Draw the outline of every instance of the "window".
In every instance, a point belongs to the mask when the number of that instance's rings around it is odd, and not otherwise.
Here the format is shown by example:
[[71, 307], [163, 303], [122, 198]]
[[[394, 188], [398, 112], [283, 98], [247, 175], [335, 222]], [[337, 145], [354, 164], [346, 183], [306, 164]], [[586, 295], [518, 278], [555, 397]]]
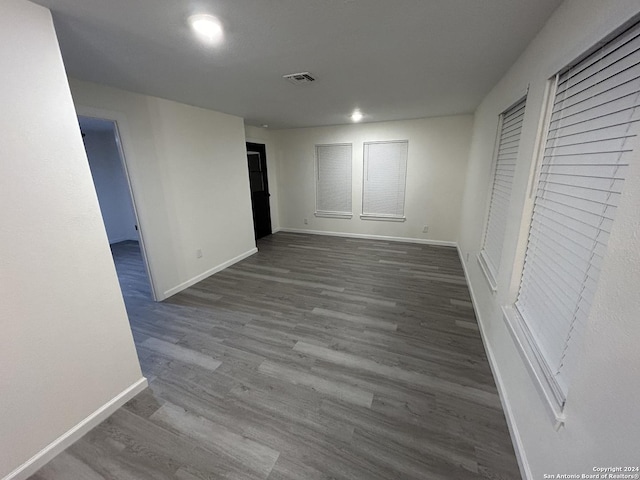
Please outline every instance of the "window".
[[407, 161], [408, 151], [408, 141], [391, 141], [389, 142], [368, 142], [364, 144], [364, 163], [363, 212], [360, 218], [367, 219], [401, 221], [405, 221], [404, 210]]
[[576, 353], [588, 317], [611, 229], [640, 124], [640, 29], [637, 24], [605, 44], [557, 77], [546, 142], [540, 161], [539, 176], [520, 287], [515, 306], [515, 318], [542, 374], [550, 399], [561, 409], [564, 405], [571, 378], [573, 361], [566, 362]]
[[526, 97], [500, 115], [499, 139], [497, 145], [495, 156], [493, 182], [483, 247], [480, 253], [480, 262], [493, 290], [496, 289], [496, 279], [500, 263], [503, 243], [514, 175], [525, 109]]
[[333, 144], [331, 145], [316, 145], [316, 216], [320, 216], [344, 218], [351, 218], [352, 214], [352, 144]]

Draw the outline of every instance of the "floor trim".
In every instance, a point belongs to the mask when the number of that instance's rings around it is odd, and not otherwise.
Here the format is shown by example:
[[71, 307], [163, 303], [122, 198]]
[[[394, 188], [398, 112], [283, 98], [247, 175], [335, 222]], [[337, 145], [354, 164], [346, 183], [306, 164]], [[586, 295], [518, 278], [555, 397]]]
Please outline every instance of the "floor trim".
[[386, 236], [365, 234], [325, 231], [309, 230], [303, 229], [281, 228], [276, 230], [278, 231], [290, 233], [296, 233], [331, 236], [368, 239], [421, 244], [456, 247], [457, 246], [456, 242], [425, 239], [421, 239], [406, 237], [402, 237]]
[[133, 384], [62, 435], [24, 463], [4, 477], [2, 480], [22, 480], [27, 478], [33, 474], [52, 459], [106, 419], [129, 400], [145, 389], [148, 385], [147, 379], [143, 377]]
[[212, 275], [227, 268], [232, 265], [258, 252], [258, 248], [254, 248], [214, 267], [182, 283], [164, 292], [163, 297], [159, 301], [163, 300], [170, 297]]
[[460, 247], [456, 245], [461, 264], [463, 268], [466, 281], [468, 286], [482, 341], [488, 358], [490, 367], [496, 384], [512, 441], [517, 461], [524, 480], [533, 480], [533, 476], [526, 455], [522, 441], [508, 397], [501, 374], [491, 347], [488, 340], [481, 315], [477, 307], [477, 303], [473, 288]]

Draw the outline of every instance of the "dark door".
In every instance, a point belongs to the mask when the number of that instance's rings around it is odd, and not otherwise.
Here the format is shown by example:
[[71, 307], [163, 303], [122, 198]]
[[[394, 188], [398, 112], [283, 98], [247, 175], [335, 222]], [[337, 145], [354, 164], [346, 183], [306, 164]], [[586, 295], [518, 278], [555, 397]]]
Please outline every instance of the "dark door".
[[265, 145], [247, 142], [246, 144], [252, 204], [255, 238], [261, 238], [272, 233], [271, 226], [270, 208], [266, 160], [266, 150]]

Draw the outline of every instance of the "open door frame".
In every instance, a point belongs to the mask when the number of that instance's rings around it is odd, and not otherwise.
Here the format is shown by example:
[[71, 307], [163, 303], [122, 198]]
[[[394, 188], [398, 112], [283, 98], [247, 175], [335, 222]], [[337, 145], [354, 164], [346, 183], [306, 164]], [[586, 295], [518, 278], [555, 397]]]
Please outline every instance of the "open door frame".
[[106, 110], [80, 106], [76, 105], [76, 112], [77, 116], [88, 117], [113, 122], [117, 148], [119, 152], [121, 162], [125, 176], [132, 204], [140, 242], [139, 242], [142, 257], [151, 289], [152, 296], [154, 301], [158, 301], [159, 297], [150, 267], [145, 245], [145, 235], [140, 221], [141, 217], [138, 210], [134, 188], [133, 188], [127, 163], [127, 155], [125, 146], [123, 145], [121, 132], [126, 132], [125, 135], [129, 132], [126, 119], [123, 114]]
[[[267, 159], [266, 152], [266, 144], [247, 140], [246, 145], [251, 196], [254, 230], [256, 240], [265, 236], [272, 234], [273, 230], [271, 214], [270, 195], [269, 189]], [[263, 190], [261, 191], [254, 191], [252, 173], [258, 173], [258, 171], [252, 171], [249, 159], [250, 153], [259, 153], [260, 165], [259, 171]], [[257, 215], [262, 215], [261, 220], [257, 219]], [[264, 229], [259, 227], [262, 220]]]

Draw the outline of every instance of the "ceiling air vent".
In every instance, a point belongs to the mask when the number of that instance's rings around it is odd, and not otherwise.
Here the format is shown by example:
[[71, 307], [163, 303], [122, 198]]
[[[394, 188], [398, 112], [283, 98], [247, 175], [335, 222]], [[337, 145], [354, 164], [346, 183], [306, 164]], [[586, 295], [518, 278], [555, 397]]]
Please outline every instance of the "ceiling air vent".
[[304, 84], [313, 82], [316, 80], [311, 73], [307, 72], [303, 72], [299, 73], [295, 73], [282, 76], [291, 83], [296, 84]]

